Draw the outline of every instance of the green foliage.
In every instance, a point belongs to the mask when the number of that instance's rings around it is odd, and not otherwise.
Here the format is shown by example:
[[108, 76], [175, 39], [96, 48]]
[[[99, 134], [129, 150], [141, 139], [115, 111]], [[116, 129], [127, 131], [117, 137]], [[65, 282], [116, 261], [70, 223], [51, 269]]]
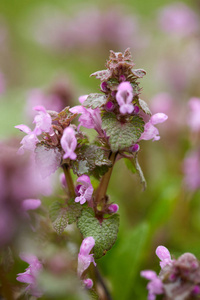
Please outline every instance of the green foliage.
[[137, 153], [136, 153], [133, 160], [135, 165], [136, 170], [140, 178], [141, 183], [143, 186], [143, 190], [145, 190], [147, 186], [147, 185], [143, 172], [141, 168], [137, 157]]
[[119, 238], [119, 242], [117, 246], [112, 253], [112, 257], [106, 257], [109, 261], [109, 274], [111, 274], [110, 278], [113, 288], [113, 299], [119, 300], [123, 299], [124, 300], [137, 299], [134, 298], [132, 293], [134, 289], [136, 280], [137, 280], [141, 266], [141, 262], [144, 252], [146, 245], [148, 239], [149, 227], [145, 222], [141, 224], [120, 237]]
[[124, 163], [125, 161], [126, 166], [128, 169], [129, 170], [134, 174], [136, 173], [136, 168], [134, 166], [133, 160], [132, 162], [130, 159], [126, 158], [124, 158]]
[[109, 136], [109, 141], [111, 148], [112, 152], [116, 152], [119, 150], [125, 150], [123, 149], [129, 147], [137, 141], [144, 130], [144, 123], [142, 119], [138, 116], [132, 116], [131, 120], [120, 122], [117, 118], [115, 114], [113, 113], [106, 112], [102, 117], [102, 127], [106, 132], [107, 136]]
[[102, 106], [105, 104], [106, 104], [107, 100], [106, 96], [104, 94], [96, 93], [91, 93], [84, 102], [83, 105], [86, 107], [94, 109]]
[[105, 217], [101, 223], [100, 223], [98, 219], [95, 217], [94, 212], [91, 208], [85, 208], [87, 209], [83, 209], [81, 217], [78, 220], [77, 224], [80, 231], [84, 238], [91, 236], [95, 239], [94, 256], [96, 259], [100, 258], [104, 255], [105, 255], [107, 251], [111, 249], [115, 242], [117, 238], [118, 229], [119, 225], [119, 215], [115, 214], [110, 217], [106, 218]]
[[81, 214], [82, 207], [79, 203], [75, 203], [73, 199], [70, 199], [67, 204], [63, 204], [63, 203], [57, 201], [53, 202], [51, 206], [50, 205], [49, 213], [50, 219], [51, 219], [54, 230], [56, 231], [58, 235], [62, 234], [64, 230], [68, 224], [71, 224], [77, 220], [77, 219]]
[[111, 162], [107, 157], [104, 150], [95, 145], [84, 145], [76, 151], [77, 156], [76, 160], [72, 162], [72, 167], [73, 171], [76, 175], [80, 176], [84, 174], [88, 175], [92, 175], [98, 178], [103, 175], [107, 172], [109, 167], [111, 167], [112, 163]]
[[146, 114], [151, 115], [151, 112], [147, 104], [144, 100], [140, 99], [138, 99], [138, 103], [141, 108], [145, 113]]

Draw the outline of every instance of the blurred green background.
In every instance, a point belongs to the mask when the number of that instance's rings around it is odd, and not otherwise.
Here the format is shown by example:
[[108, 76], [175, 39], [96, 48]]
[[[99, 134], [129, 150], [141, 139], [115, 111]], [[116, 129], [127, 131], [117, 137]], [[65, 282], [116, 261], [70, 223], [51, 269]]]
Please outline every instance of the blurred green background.
[[[199, 49], [199, 34], [177, 37], [165, 32], [160, 27], [158, 19], [160, 10], [175, 1], [136, 0], [112, 1], [77, 1], [59, 0], [55, 1], [35, 0], [0, 0], [0, 71], [4, 76], [5, 90], [0, 96], [0, 136], [3, 141], [20, 135], [13, 126], [23, 123], [32, 123], [25, 112], [28, 96], [31, 90], [40, 89], [46, 93], [62, 77], [62, 82], [66, 82], [70, 88], [71, 97], [70, 104], [77, 104], [80, 95], [99, 91], [99, 81], [89, 77], [91, 73], [103, 69], [110, 50], [124, 51], [129, 45], [137, 68], [144, 68], [148, 73], [141, 81], [142, 91], [141, 98], [148, 102], [151, 108], [151, 100], [157, 93], [166, 92], [172, 96], [176, 107], [166, 123], [160, 125], [161, 140], [157, 142], [142, 141], [139, 157], [147, 182], [147, 189], [143, 193], [138, 177], [127, 169], [122, 160], [115, 167], [109, 187], [112, 202], [119, 203], [121, 219], [119, 236], [115, 246], [99, 262], [100, 269], [108, 284], [114, 300], [143, 299], [147, 298], [146, 281], [140, 277], [140, 271], [144, 269], [159, 270], [158, 258], [154, 255], [157, 245], [164, 245], [176, 256], [185, 252], [192, 252], [200, 258], [200, 193], [198, 189], [192, 191], [186, 188], [184, 181], [183, 162], [187, 151], [198, 146], [198, 140], [192, 137], [185, 118], [187, 114], [187, 102], [192, 96], [200, 97], [200, 90], [198, 82], [199, 69], [193, 58], [193, 47]], [[173, 78], [176, 63], [181, 65], [180, 77], [188, 76], [185, 83], [177, 87]], [[200, 11], [199, 1], [183, 1], [192, 9], [199, 15]], [[170, 71], [162, 62], [171, 64]], [[192, 70], [189, 77], [188, 64]]]

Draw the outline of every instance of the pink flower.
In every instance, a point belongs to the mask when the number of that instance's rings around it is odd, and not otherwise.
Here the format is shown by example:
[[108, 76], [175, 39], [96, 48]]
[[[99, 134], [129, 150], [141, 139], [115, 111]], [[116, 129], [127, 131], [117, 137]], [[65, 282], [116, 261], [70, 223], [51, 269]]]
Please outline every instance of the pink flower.
[[27, 135], [21, 140], [20, 144], [22, 144], [18, 151], [18, 154], [23, 154], [24, 152], [24, 150], [28, 150], [34, 152], [36, 145], [39, 141], [37, 137], [35, 132], [31, 130], [28, 126], [21, 124], [22, 125], [18, 125], [14, 127], [18, 129], [21, 131], [25, 132]]
[[93, 283], [92, 279], [88, 278], [88, 279], [83, 280], [84, 286], [85, 284], [86, 289], [91, 289], [93, 285]]
[[120, 107], [120, 111], [122, 114], [126, 114], [126, 113], [130, 114], [134, 111], [134, 107], [132, 103], [133, 97], [133, 89], [130, 83], [131, 82], [126, 81], [121, 83], [120, 83], [118, 87], [118, 90], [116, 95], [116, 99]]
[[78, 268], [77, 273], [78, 271], [78, 276], [81, 277], [84, 271], [89, 267], [90, 263], [92, 263], [93, 262], [96, 267], [96, 264], [93, 257], [93, 254], [89, 254], [93, 247], [94, 247], [95, 243], [95, 241], [93, 237], [91, 236], [86, 238], [85, 238], [82, 242], [80, 249], [80, 251], [78, 255]]
[[76, 148], [77, 144], [77, 141], [75, 136], [75, 132], [73, 128], [71, 127], [66, 127], [64, 131], [60, 142], [62, 147], [65, 152], [63, 159], [65, 159], [69, 157], [71, 160], [75, 160], [77, 156], [76, 155], [74, 152]]
[[115, 213], [119, 210], [119, 206], [118, 205], [113, 203], [114, 204], [111, 204], [108, 208], [111, 213]]
[[194, 33], [199, 29], [199, 25], [198, 16], [187, 6], [184, 3], [180, 2], [176, 2], [178, 3], [173, 3], [173, 4], [166, 7], [160, 12], [159, 19], [161, 27], [164, 31], [174, 34], [178, 34], [181, 36], [187, 36]]
[[156, 299], [156, 295], [162, 294], [163, 292], [163, 285], [161, 280], [154, 271], [148, 270], [144, 270], [146, 271], [141, 271], [141, 276], [149, 280], [151, 280], [150, 281], [147, 286], [147, 288], [149, 292], [148, 296], [148, 300], [154, 300]]
[[78, 183], [81, 183], [81, 185], [78, 185], [76, 189], [77, 191], [78, 197], [75, 198], [75, 202], [80, 202], [80, 204], [84, 204], [87, 200], [89, 203], [92, 197], [93, 191], [94, 190], [91, 183], [89, 176], [85, 175], [81, 175], [77, 180]]
[[184, 160], [183, 168], [184, 174], [185, 175], [184, 180], [188, 188], [192, 190], [196, 190], [196, 189], [200, 188], [200, 152], [198, 151], [192, 151], [188, 153]]
[[188, 104], [190, 111], [188, 117], [188, 125], [190, 126], [191, 130], [195, 132], [196, 131], [200, 131], [200, 98], [196, 98], [194, 97], [190, 99]]
[[153, 125], [155, 125], [159, 123], [161, 123], [165, 122], [168, 118], [168, 116], [163, 113], [159, 113], [152, 115], [152, 116], [149, 121], [149, 122], [146, 123], [144, 127], [144, 131], [140, 137], [139, 140], [148, 140], [153, 139], [153, 141], [159, 140], [160, 138], [158, 129]]
[[51, 116], [47, 113], [46, 109], [42, 106], [35, 106], [33, 109], [39, 112], [39, 115], [36, 115], [33, 122], [34, 123], [36, 124], [34, 131], [36, 135], [40, 135], [43, 132], [50, 133], [48, 134], [53, 134], [53, 130], [51, 126], [52, 125], [52, 121]]
[[[81, 114], [81, 115], [78, 120], [80, 124], [79, 123], [78, 129], [79, 131], [80, 126], [87, 128], [95, 129], [100, 135], [102, 132], [101, 128], [102, 124], [99, 107], [95, 109], [87, 108], [83, 107], [85, 106], [79, 105], [69, 109], [70, 112], [76, 114]], [[79, 101], [82, 105], [86, 99], [87, 99], [88, 95], [84, 95], [84, 96], [79, 97]]]
[[162, 269], [167, 265], [170, 265], [172, 262], [171, 256], [169, 251], [166, 247], [162, 246], [158, 246], [156, 250], [156, 254], [160, 260], [161, 260], [160, 265]]
[[41, 200], [37, 199], [25, 199], [24, 201], [23, 199], [22, 206], [22, 207], [24, 211], [33, 210], [37, 209], [41, 204]]
[[24, 273], [19, 273], [17, 278], [16, 279], [21, 282], [29, 284], [28, 285], [26, 288], [27, 291], [33, 296], [37, 297], [41, 297], [42, 293], [41, 290], [39, 290], [37, 283], [37, 278], [39, 274], [39, 273], [42, 269], [42, 265], [40, 261], [38, 260], [36, 256], [29, 254], [20, 254], [20, 257], [21, 259], [29, 264], [29, 266]]

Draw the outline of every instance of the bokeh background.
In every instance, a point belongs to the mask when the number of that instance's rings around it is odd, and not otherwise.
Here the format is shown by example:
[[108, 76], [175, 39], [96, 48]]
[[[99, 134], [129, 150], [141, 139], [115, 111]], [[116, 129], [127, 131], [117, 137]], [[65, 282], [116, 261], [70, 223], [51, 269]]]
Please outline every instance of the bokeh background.
[[[28, 157], [18, 158], [15, 154], [22, 136], [13, 126], [20, 124], [31, 124], [33, 115], [31, 108], [41, 102], [49, 109], [60, 110], [67, 105], [77, 105], [79, 96], [99, 91], [99, 81], [88, 76], [95, 71], [103, 69], [110, 50], [123, 52], [129, 46], [137, 68], [144, 68], [148, 73], [141, 81], [142, 91], [141, 96], [149, 105], [153, 113], [163, 112], [169, 115], [168, 120], [159, 126], [161, 140], [157, 142], [147, 141], [141, 142], [141, 150], [139, 154], [139, 160], [147, 181], [147, 189], [143, 192], [138, 177], [129, 170], [122, 160], [116, 165], [109, 187], [110, 199], [119, 205], [121, 218], [119, 237], [114, 247], [97, 263], [114, 299], [133, 299], [142, 300], [147, 298], [146, 283], [140, 276], [140, 271], [144, 269], [159, 270], [158, 259], [155, 254], [155, 250], [158, 245], [165, 245], [175, 257], [185, 252], [192, 252], [200, 259], [200, 172], [199, 129], [191, 127], [189, 119], [193, 116], [188, 102], [193, 97], [200, 97], [200, 1], [161, 1], [151, 0], [147, 1], [135, 0], [114, 1], [108, 0], [84, 1], [78, 0], [74, 1], [62, 0], [53, 1], [37, 0], [0, 0], [0, 7], [0, 177], [1, 183], [0, 202], [0, 245], [4, 251], [10, 237], [16, 262], [8, 276], [11, 283], [17, 290], [16, 274], [23, 271], [26, 265], [16, 258], [18, 253], [31, 242], [24, 238], [28, 233], [21, 233], [22, 224], [17, 232], [13, 229], [9, 232], [6, 227], [14, 222], [13, 228], [22, 221], [16, 215], [16, 207], [22, 198], [45, 195], [43, 200], [47, 208], [51, 200], [61, 193], [56, 174], [51, 184], [38, 182], [38, 174], [32, 174], [31, 163]], [[46, 275], [44, 284], [48, 292], [45, 299], [65, 299], [64, 292], [55, 296], [49, 286], [54, 287], [54, 293], [60, 289], [52, 276]], [[65, 252], [61, 247], [48, 252], [45, 245], [45, 252], [48, 257], [56, 256], [62, 252], [63, 261], [67, 260]], [[88, 299], [85, 295], [72, 295], [68, 283], [69, 299]], [[17, 236], [18, 242], [12, 240]], [[3, 203], [9, 198], [9, 203]]]

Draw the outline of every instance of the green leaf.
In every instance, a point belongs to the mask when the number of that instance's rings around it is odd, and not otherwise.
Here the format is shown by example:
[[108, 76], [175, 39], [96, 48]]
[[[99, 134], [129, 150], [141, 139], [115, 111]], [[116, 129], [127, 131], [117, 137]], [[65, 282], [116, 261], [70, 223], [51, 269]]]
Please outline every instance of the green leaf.
[[103, 175], [107, 172], [109, 167], [111, 167], [112, 164], [110, 160], [108, 159], [104, 150], [100, 148], [96, 145], [84, 145], [76, 151], [77, 156], [76, 160], [72, 162], [72, 167], [73, 171], [76, 175], [80, 176], [84, 174], [88, 175], [92, 175], [98, 178]]
[[80, 231], [84, 238], [91, 236], [95, 239], [94, 256], [97, 259], [102, 257], [107, 251], [111, 249], [115, 242], [117, 238], [117, 236], [119, 225], [119, 215], [115, 214], [108, 218], [102, 219], [104, 220], [100, 223], [98, 219], [95, 217], [94, 212], [91, 208], [85, 208], [87, 209], [83, 209], [81, 217], [78, 220], [77, 225]]
[[138, 101], [139, 105], [144, 112], [149, 115], [153, 115], [152, 114], [147, 104], [144, 100], [140, 99]]
[[118, 245], [113, 249], [112, 258], [110, 252], [106, 258], [105, 256], [106, 261], [108, 260], [109, 265], [108, 270], [109, 273], [107, 275], [110, 280], [113, 287], [113, 299], [119, 300], [124, 299], [122, 300], [138, 299], [132, 295], [135, 289], [135, 283], [139, 275], [141, 268], [141, 264], [144, 252], [145, 252], [148, 239], [149, 231], [149, 227], [147, 223], [143, 223], [135, 228], [130, 230], [129, 232], [123, 233], [119, 239]]
[[124, 158], [124, 161], [128, 169], [134, 174], [136, 173], [136, 170], [133, 163], [130, 159], [126, 158]]
[[141, 135], [144, 130], [144, 123], [142, 119], [138, 116], [133, 116], [130, 120], [121, 122], [117, 119], [116, 115], [113, 113], [106, 112], [102, 117], [102, 127], [106, 132], [107, 136], [109, 137], [109, 141], [111, 149], [113, 152], [117, 152], [119, 150], [123, 150], [128, 147], [129, 147], [137, 141]]
[[83, 206], [79, 203], [77, 203], [73, 200], [75, 199], [70, 199], [68, 202], [67, 212], [68, 224], [72, 224], [72, 223], [76, 222], [77, 218], [79, 218], [81, 214], [81, 212], [83, 208]]
[[67, 216], [67, 210], [65, 206], [61, 203], [57, 201], [50, 206], [49, 213], [50, 219], [51, 219], [54, 230], [56, 231], [58, 235], [61, 235], [64, 230], [66, 227], [68, 223]]
[[86, 107], [94, 109], [102, 106], [105, 104], [106, 104], [107, 100], [106, 96], [104, 94], [96, 93], [91, 93], [84, 102], [83, 105]]

